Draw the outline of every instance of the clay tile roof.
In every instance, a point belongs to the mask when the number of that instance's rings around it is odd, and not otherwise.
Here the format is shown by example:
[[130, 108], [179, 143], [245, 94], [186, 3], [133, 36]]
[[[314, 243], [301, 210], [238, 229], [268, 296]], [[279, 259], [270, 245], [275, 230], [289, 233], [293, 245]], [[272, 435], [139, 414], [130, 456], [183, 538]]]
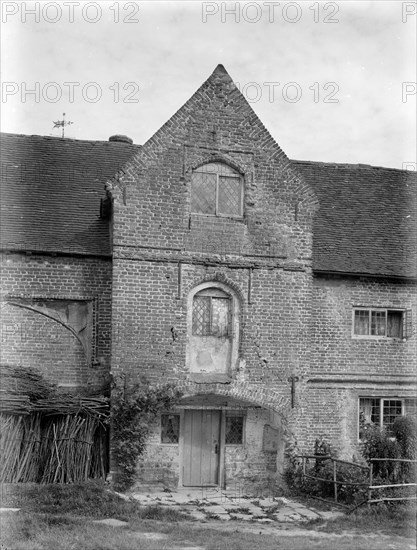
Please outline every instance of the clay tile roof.
[[100, 218], [100, 200], [105, 196], [104, 185], [140, 147], [128, 143], [89, 141], [1, 133], [1, 143], [1, 246], [8, 249], [53, 252], [61, 252], [98, 255], [110, 255], [109, 222]]
[[417, 192], [417, 172], [362, 165], [321, 163], [317, 162], [292, 161], [296, 167], [316, 193], [320, 206], [314, 225], [313, 266], [316, 271], [380, 275], [396, 277], [415, 277], [417, 264], [417, 210], [416, 206]]
[[[121, 142], [103, 142], [8, 134], [1, 134], [1, 167], [2, 173], [1, 204], [1, 247], [6, 249], [101, 255], [111, 255], [108, 221], [100, 218], [100, 200], [105, 196], [104, 185], [141, 147]], [[314, 222], [313, 267], [316, 272], [326, 272], [405, 277], [416, 277], [416, 221], [417, 173], [362, 165], [333, 164], [301, 161], [291, 161], [313, 189], [320, 203], [320, 208]]]

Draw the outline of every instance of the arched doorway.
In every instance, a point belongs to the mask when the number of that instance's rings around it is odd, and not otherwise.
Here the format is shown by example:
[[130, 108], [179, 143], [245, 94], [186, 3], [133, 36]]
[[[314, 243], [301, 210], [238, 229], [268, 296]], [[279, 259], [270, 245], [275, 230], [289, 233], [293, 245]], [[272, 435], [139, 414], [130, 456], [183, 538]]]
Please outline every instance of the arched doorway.
[[179, 487], [211, 487], [216, 486], [227, 489], [235, 489], [239, 487], [242, 492], [259, 494], [261, 490], [276, 484], [283, 467], [285, 440], [285, 429], [283, 419], [277, 412], [250, 401], [229, 396], [206, 393], [185, 396], [178, 405], [179, 419]]

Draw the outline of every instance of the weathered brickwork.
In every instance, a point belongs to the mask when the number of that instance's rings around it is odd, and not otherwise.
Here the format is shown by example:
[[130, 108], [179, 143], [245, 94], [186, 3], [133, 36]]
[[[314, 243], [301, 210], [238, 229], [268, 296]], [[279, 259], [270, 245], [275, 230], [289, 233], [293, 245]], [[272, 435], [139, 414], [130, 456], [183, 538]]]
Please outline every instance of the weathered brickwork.
[[[2, 363], [36, 368], [51, 381], [69, 388], [99, 387], [109, 374], [111, 311], [111, 261], [99, 259], [17, 254], [8, 254], [1, 257], [2, 272], [1, 276], [2, 298], [1, 328], [2, 334]], [[61, 324], [43, 314], [13, 305], [20, 302], [29, 303], [37, 302], [46, 303], [59, 300], [84, 303], [96, 300], [97, 308], [97, 335], [94, 339], [97, 343], [93, 364], [87, 365], [86, 355], [81, 344], [71, 332]]]
[[[206, 408], [210, 407], [210, 395], [240, 400], [247, 413], [245, 443], [239, 447], [225, 447], [222, 483], [227, 485], [232, 478], [248, 479], [255, 476], [261, 484], [282, 474], [284, 444], [274, 456], [263, 451], [261, 442], [266, 417], [274, 416], [282, 441], [289, 437], [297, 441], [300, 451], [313, 452], [315, 438], [325, 436], [339, 453], [350, 457], [357, 452], [358, 399], [361, 395], [398, 396], [412, 395], [415, 341], [352, 340], [352, 306], [415, 308], [412, 285], [374, 279], [313, 277], [312, 272], [312, 223], [319, 204], [313, 192], [297, 173], [222, 69], [217, 70], [192, 98], [146, 143], [118, 177], [106, 186], [113, 200], [113, 231], [112, 372], [125, 373], [131, 382], [144, 374], [151, 382], [173, 381], [189, 396], [207, 396]], [[225, 379], [193, 376], [189, 367], [191, 339], [190, 293], [208, 283], [232, 294], [239, 303], [238, 360], [232, 363]], [[231, 218], [191, 213], [192, 174], [199, 166], [214, 162], [227, 164], [243, 177], [244, 193], [243, 218]], [[181, 483], [182, 444], [168, 446], [160, 444], [160, 425], [155, 425], [149, 450], [142, 458], [137, 482]], [[250, 414], [252, 405], [258, 406], [260, 417], [255, 423]]]
[[307, 401], [303, 415], [305, 419], [301, 440], [305, 450], [312, 449], [316, 437], [322, 436], [331, 441], [334, 447], [347, 457], [358, 453], [358, 401], [360, 397], [371, 397], [400, 398], [415, 397], [416, 378], [415, 373], [416, 345], [416, 330], [408, 339], [374, 338], [353, 338], [353, 307], [411, 309], [414, 321], [417, 315], [415, 283], [381, 279], [318, 276], [314, 278], [312, 340], [310, 366], [307, 379]]
[[350, 376], [382, 377], [386, 379], [393, 376], [396, 380], [401, 378], [415, 375], [416, 334], [405, 341], [391, 338], [379, 339], [372, 338], [362, 339], [353, 338], [353, 308], [358, 307], [411, 309], [415, 320], [417, 312], [415, 284], [390, 280], [375, 280], [363, 278], [334, 278], [316, 277], [314, 283], [314, 297], [313, 308], [314, 312], [313, 353], [310, 372], [311, 376], [330, 374], [336, 375], [349, 373]]
[[[349, 459], [358, 454], [359, 398], [411, 399], [415, 393], [416, 330], [405, 338], [352, 338], [353, 307], [411, 310], [414, 326], [417, 315], [415, 286], [411, 283], [407, 247], [398, 255], [394, 244], [382, 263], [383, 248], [361, 238], [362, 227], [349, 209], [349, 200], [361, 214], [364, 207], [370, 231], [384, 223], [379, 243], [388, 240], [384, 211], [396, 219], [395, 231], [407, 229], [401, 220], [413, 221], [404, 205], [411, 203], [411, 178], [396, 170], [290, 161], [269, 134], [221, 65], [185, 105], [143, 146], [117, 150], [105, 144], [95, 147], [98, 165], [112, 153], [115, 167], [125, 164], [106, 184], [99, 218], [101, 191], [92, 180], [91, 212], [84, 212], [82, 241], [89, 245], [82, 256], [78, 247], [55, 254], [24, 254], [9, 244], [2, 263], [2, 362], [35, 367], [53, 381], [72, 388], [98, 387], [109, 374], [125, 376], [128, 385], [144, 377], [151, 383], [174, 382], [184, 397], [171, 413], [180, 415], [178, 443], [161, 443], [161, 418], [154, 422], [146, 451], [138, 463], [136, 486], [158, 485], [171, 488], [184, 483], [184, 457], [197, 447], [212, 457], [205, 464], [211, 484], [261, 491], [281, 484], [286, 444], [312, 454], [316, 437], [324, 437], [341, 456]], [[204, 165], [218, 166], [241, 183], [243, 210], [232, 216], [219, 209], [220, 179], [216, 179], [215, 214], [204, 214], [194, 207], [196, 177]], [[83, 316], [91, 321], [91, 362], [81, 339], [46, 314], [51, 301], [80, 327]], [[226, 444], [225, 422], [232, 409], [240, 409], [245, 419], [241, 445]], [[193, 434], [203, 427], [200, 411], [209, 411], [212, 432], [206, 434], [207, 446]], [[228, 299], [216, 330], [228, 328], [221, 336], [213, 330], [214, 302]], [[194, 302], [205, 308], [198, 331], [193, 329]], [[379, 191], [374, 202], [365, 200], [374, 184]], [[219, 461], [215, 475], [210, 469], [214, 454]], [[393, 206], [393, 190], [404, 193]], [[90, 215], [96, 232], [90, 240]], [[112, 258], [104, 256], [110, 240]], [[400, 232], [398, 240], [406, 242], [406, 235]], [[54, 234], [47, 233], [54, 248]], [[81, 144], [73, 144], [75, 156]], [[80, 229], [74, 221], [73, 233]]]
[[[311, 272], [312, 220], [318, 204], [311, 190], [291, 168], [291, 164], [269, 135], [227, 75], [216, 71], [209, 80], [177, 114], [146, 144], [120, 177], [108, 186], [114, 201], [113, 228], [112, 373], [126, 373], [130, 381], [145, 375], [151, 382], [172, 381], [185, 388], [188, 394], [214, 393], [232, 396], [263, 407], [266, 415], [273, 409], [295, 426], [296, 410], [291, 408], [291, 375], [299, 378], [296, 399], [300, 400], [309, 364], [312, 276]], [[238, 361], [232, 365], [227, 384], [209, 384], [209, 380], [193, 385], [186, 359], [190, 336], [188, 296], [193, 289], [205, 282], [220, 283], [233, 292], [239, 302], [240, 318]], [[242, 173], [244, 182], [244, 215], [242, 220], [190, 213], [191, 181], [192, 170], [207, 162], [223, 162]], [[247, 418], [249, 437], [242, 453], [227, 451], [225, 478], [261, 470], [260, 480], [265, 481], [272, 471], [276, 472], [277, 455], [273, 460], [275, 467], [267, 466], [271, 461], [271, 455], [263, 456], [259, 441], [253, 442], [253, 421]], [[141, 463], [139, 478], [143, 483], [167, 452], [162, 445], [160, 452], [150, 452]], [[171, 457], [174, 471], [177, 466], [176, 460]], [[156, 430], [152, 445], [159, 438]], [[282, 447], [279, 460], [282, 465]]]
[[248, 269], [231, 269], [221, 265], [211, 267], [195, 264], [181, 264], [182, 281], [181, 298], [178, 297], [178, 264], [161, 262], [114, 260], [113, 307], [113, 356], [112, 367], [115, 374], [119, 368], [133, 376], [145, 374], [151, 381], [158, 381], [161, 375], [170, 380], [175, 381], [186, 379], [188, 375], [185, 364], [187, 340], [187, 297], [190, 290], [203, 281], [221, 281], [238, 289], [243, 301], [240, 358], [240, 364], [234, 373], [234, 378], [265, 385], [271, 389], [286, 391], [288, 386], [287, 378], [294, 373], [300, 372], [307, 367], [307, 358], [304, 349], [308, 344], [308, 336], [310, 285], [311, 277], [305, 273], [297, 273], [276, 269], [253, 269], [251, 275], [251, 304], [248, 303]]

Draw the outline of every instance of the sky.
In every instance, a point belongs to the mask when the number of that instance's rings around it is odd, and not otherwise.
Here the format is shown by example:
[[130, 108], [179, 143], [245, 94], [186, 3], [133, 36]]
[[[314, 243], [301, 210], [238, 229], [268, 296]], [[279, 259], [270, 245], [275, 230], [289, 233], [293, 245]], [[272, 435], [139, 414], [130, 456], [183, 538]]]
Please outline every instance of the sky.
[[129, 135], [136, 144], [143, 144], [185, 103], [210, 75], [219, 63], [223, 64], [275, 140], [291, 159], [366, 164], [416, 170], [416, 2], [389, 1], [295, 2], [201, 2], [196, 0], [160, 2], [89, 1], [19, 2], [2, 0], [2, 132], [61, 137], [61, 128], [53, 128], [53, 121], [64, 120], [73, 123], [65, 128], [65, 138], [106, 141], [113, 134]]

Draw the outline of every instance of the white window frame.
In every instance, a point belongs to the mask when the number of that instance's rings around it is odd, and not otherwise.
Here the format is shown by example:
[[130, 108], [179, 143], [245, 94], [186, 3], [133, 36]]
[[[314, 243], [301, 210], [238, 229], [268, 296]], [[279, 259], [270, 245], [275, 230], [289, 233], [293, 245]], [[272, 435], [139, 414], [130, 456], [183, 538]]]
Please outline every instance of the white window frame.
[[[406, 320], [405, 318], [406, 310], [402, 308], [386, 308], [353, 306], [352, 315], [351, 335], [353, 339], [390, 340], [405, 340], [405, 324]], [[387, 333], [388, 316], [388, 312], [397, 312], [402, 314], [401, 335], [399, 336], [388, 336]], [[356, 334], [355, 331], [355, 313], [358, 311], [365, 311], [369, 313], [369, 334], [364, 335]], [[385, 312], [385, 335], [374, 335], [370, 334], [371, 330], [372, 312]]]
[[361, 442], [362, 440], [360, 437], [360, 413], [361, 409], [360, 405], [361, 400], [367, 399], [372, 400], [379, 400], [379, 407], [380, 411], [379, 416], [380, 417], [379, 426], [380, 429], [385, 428], [383, 416], [384, 402], [389, 401], [396, 401], [401, 402], [401, 416], [405, 416], [406, 411], [405, 410], [405, 400], [408, 398], [400, 397], [386, 397], [372, 396], [366, 395], [368, 396], [360, 396], [358, 399], [358, 420], [357, 424], [358, 434], [358, 441]]
[[[244, 219], [244, 179], [242, 175], [237, 172], [234, 168], [223, 162], [216, 161], [208, 164], [223, 164], [233, 171], [235, 175], [229, 173], [223, 174], [215, 171], [205, 170], [203, 165], [193, 170], [191, 176], [191, 194], [193, 193], [192, 182], [193, 174], [198, 173], [216, 175], [216, 186], [215, 209], [215, 213], [213, 214], [198, 212], [194, 212], [192, 209], [192, 195], [190, 207], [192, 215], [198, 215], [214, 217], [218, 217], [238, 219]], [[220, 213], [219, 210], [219, 177], [225, 177], [239, 180], [240, 187], [240, 214], [236, 215]]]

